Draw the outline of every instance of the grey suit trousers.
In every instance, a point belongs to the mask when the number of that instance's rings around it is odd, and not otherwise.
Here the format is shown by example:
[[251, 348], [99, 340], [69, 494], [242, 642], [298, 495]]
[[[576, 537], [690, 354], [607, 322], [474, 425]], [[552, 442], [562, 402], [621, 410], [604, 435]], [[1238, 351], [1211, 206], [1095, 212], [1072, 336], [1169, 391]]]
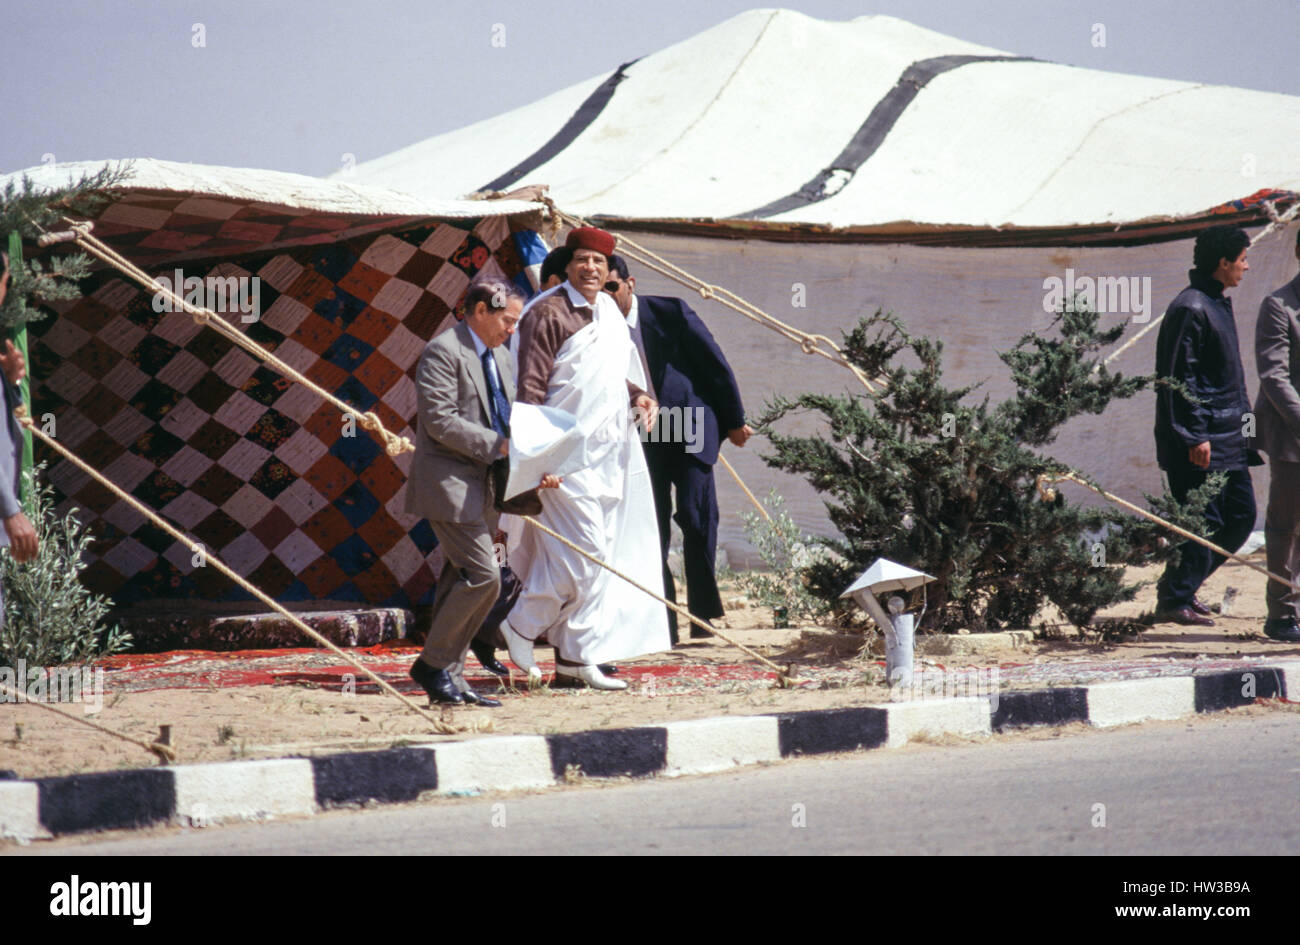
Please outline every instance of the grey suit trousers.
[[[1265, 524], [1267, 567], [1273, 573], [1295, 580], [1300, 573], [1300, 463], [1269, 459], [1270, 481]], [[1300, 617], [1300, 593], [1269, 578], [1266, 590], [1267, 614], [1269, 619]]]
[[444, 556], [443, 568], [437, 580], [431, 624], [421, 656], [422, 660], [434, 668], [446, 669], [462, 692], [469, 688], [463, 677], [464, 662], [469, 645], [498, 598], [501, 585], [500, 571], [492, 542], [497, 516], [491, 512], [486, 521], [474, 523], [429, 521]]

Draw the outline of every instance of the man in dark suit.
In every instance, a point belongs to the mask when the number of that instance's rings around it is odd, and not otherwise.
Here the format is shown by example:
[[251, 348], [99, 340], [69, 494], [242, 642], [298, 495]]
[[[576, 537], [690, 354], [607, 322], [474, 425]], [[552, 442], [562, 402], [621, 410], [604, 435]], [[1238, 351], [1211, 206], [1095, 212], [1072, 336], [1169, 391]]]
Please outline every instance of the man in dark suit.
[[418, 411], [416, 448], [406, 492], [405, 511], [426, 517], [438, 539], [445, 561], [437, 582], [431, 625], [422, 652], [410, 672], [434, 702], [499, 706], [499, 700], [477, 694], [464, 680], [463, 667], [469, 644], [496, 601], [502, 584], [493, 539], [498, 518], [489, 477], [491, 463], [508, 455], [510, 406], [516, 391], [514, 368], [501, 346], [514, 331], [524, 301], [516, 289], [504, 283], [484, 283], [470, 287], [465, 304], [466, 319], [428, 342], [422, 354], [416, 373]]
[[[1295, 581], [1300, 577], [1300, 275], [1265, 298], [1261, 305], [1256, 325], [1256, 356], [1260, 387], [1255, 407], [1258, 447], [1269, 456], [1270, 483], [1265, 526], [1268, 571]], [[1267, 613], [1264, 631], [1270, 638], [1290, 643], [1300, 642], [1300, 595], [1288, 586], [1269, 579], [1266, 589]], [[1300, 231], [1297, 232], [1296, 257], [1300, 260]]]
[[[1250, 239], [1242, 228], [1219, 224], [1203, 231], [1196, 237], [1190, 283], [1171, 303], [1160, 326], [1156, 356], [1156, 376], [1180, 381], [1195, 400], [1167, 386], [1158, 386], [1155, 433], [1159, 466], [1167, 473], [1171, 493], [1181, 502], [1213, 472], [1222, 471], [1227, 478], [1221, 490], [1206, 504], [1204, 515], [1211, 542], [1235, 553], [1253, 529], [1257, 510], [1248, 466], [1262, 463], [1247, 434], [1254, 434], [1232, 303], [1223, 292], [1238, 285], [1249, 268], [1246, 257]], [[1226, 559], [1197, 543], [1185, 542], [1157, 585], [1158, 618], [1189, 625], [1213, 625], [1207, 606], [1195, 596], [1200, 586]]]
[[[683, 559], [689, 612], [705, 621], [724, 615], [715, 575], [718, 512], [713, 467], [717, 461], [722, 435], [741, 448], [754, 432], [745, 422], [740, 390], [728, 362], [702, 319], [680, 298], [638, 295], [624, 259], [613, 254], [605, 290], [613, 296], [628, 323], [648, 376], [650, 395], [658, 401], [660, 415], [656, 430], [644, 443], [658, 517], [666, 597], [676, 602], [674, 583], [667, 561], [671, 516], [683, 533]], [[672, 643], [678, 643], [676, 612], [668, 610]], [[690, 637], [708, 637], [707, 631], [692, 625]], [[673, 511], [673, 491], [676, 495], [676, 515]]]
[[[0, 547], [8, 546], [16, 561], [23, 562], [34, 557], [38, 550], [38, 538], [33, 525], [23, 511], [19, 499], [23, 442], [21, 428], [12, 412], [22, 401], [18, 385], [25, 374], [25, 360], [9, 338], [5, 340], [0, 350], [0, 384], [3, 388], [4, 421], [0, 423], [0, 519], [3, 523], [3, 530], [0, 534]], [[10, 281], [8, 254], [0, 253], [0, 306], [5, 301]], [[0, 587], [0, 625], [3, 621], [3, 595]]]

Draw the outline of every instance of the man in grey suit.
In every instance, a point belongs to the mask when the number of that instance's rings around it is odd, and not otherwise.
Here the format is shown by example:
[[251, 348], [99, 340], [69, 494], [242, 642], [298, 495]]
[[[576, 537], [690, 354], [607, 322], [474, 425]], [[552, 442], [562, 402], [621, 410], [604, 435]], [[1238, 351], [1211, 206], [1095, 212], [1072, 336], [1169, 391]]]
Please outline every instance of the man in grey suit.
[[[1268, 570], [1295, 581], [1300, 573], [1300, 388], [1300, 275], [1263, 300], [1256, 325], [1256, 354], [1260, 391], [1255, 405], [1257, 446], [1269, 456], [1270, 483], [1265, 525]], [[1263, 631], [1270, 638], [1287, 642], [1300, 642], [1300, 593], [1276, 581], [1268, 580], [1266, 589], [1267, 617]], [[1300, 232], [1297, 233], [1296, 256], [1300, 260]]]
[[[0, 422], [0, 519], [4, 523], [0, 535], [0, 547], [7, 546], [16, 560], [20, 562], [33, 558], [38, 552], [38, 539], [34, 527], [23, 511], [19, 499], [19, 484], [21, 480], [22, 430], [13, 414], [14, 408], [21, 403], [21, 393], [18, 385], [25, 374], [25, 360], [11, 340], [6, 339], [0, 349], [0, 385], [3, 389], [4, 422]], [[0, 253], [0, 306], [5, 301], [10, 281], [8, 254]], [[0, 625], [3, 621], [3, 596], [0, 588]]]
[[[436, 588], [431, 626], [422, 653], [411, 667], [411, 675], [436, 703], [500, 706], [500, 701], [476, 693], [464, 682], [463, 667], [469, 644], [499, 596], [500, 572], [493, 538], [498, 520], [490, 478], [491, 463], [508, 455], [510, 406], [516, 391], [514, 368], [502, 345], [514, 331], [524, 301], [515, 288], [498, 282], [472, 285], [465, 301], [465, 320], [435, 337], [426, 345], [417, 368], [417, 442], [406, 493], [406, 511], [428, 519], [445, 557]], [[558, 483], [555, 477], [547, 477], [542, 486]]]

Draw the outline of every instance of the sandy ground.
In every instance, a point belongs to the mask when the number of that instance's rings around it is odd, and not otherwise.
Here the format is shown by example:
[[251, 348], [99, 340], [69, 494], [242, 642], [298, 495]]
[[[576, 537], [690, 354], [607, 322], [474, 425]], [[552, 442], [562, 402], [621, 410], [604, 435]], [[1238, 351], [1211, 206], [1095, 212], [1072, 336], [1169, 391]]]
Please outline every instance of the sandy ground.
[[[532, 692], [502, 689], [491, 676], [471, 675], [478, 691], [501, 696], [503, 707], [444, 710], [443, 718], [466, 730], [458, 736], [433, 736], [425, 721], [385, 695], [345, 691], [337, 682], [339, 661], [330, 654], [294, 651], [298, 656], [257, 655], [268, 664], [322, 667], [319, 674], [294, 672], [274, 684], [141, 689], [108, 675], [102, 711], [87, 717], [79, 704], [58, 706], [63, 711], [151, 742], [166, 723], [181, 763], [307, 755], [487, 735], [541, 734], [660, 723], [720, 715], [744, 715], [875, 704], [890, 700], [879, 656], [861, 652], [861, 638], [816, 628], [772, 629], [770, 609], [751, 606], [733, 586], [722, 593], [729, 612], [722, 624], [739, 639], [780, 664], [793, 664], [800, 681], [796, 688], [776, 688], [771, 674], [719, 640], [689, 641], [674, 651], [622, 663], [629, 690], [615, 693], [543, 688]], [[1229, 613], [1212, 628], [1186, 628], [1162, 623], [1119, 643], [1078, 638], [1072, 629], [1065, 638], [1039, 640], [1027, 648], [931, 659], [925, 665], [947, 669], [988, 667], [1060, 669], [1062, 665], [1135, 664], [1176, 672], [1198, 660], [1300, 658], [1300, 646], [1280, 644], [1262, 637], [1264, 578], [1240, 564], [1223, 567], [1203, 589], [1202, 599], [1218, 603], [1229, 585], [1239, 590]], [[154, 757], [140, 748], [30, 705], [0, 705], [0, 768], [23, 778], [154, 765]], [[419, 694], [404, 672], [417, 650], [403, 646], [369, 649], [359, 656], [405, 693]], [[1154, 606], [1154, 589], [1147, 586], [1136, 601], [1107, 612], [1111, 616], [1136, 617]], [[233, 654], [210, 654], [214, 664], [229, 665]], [[539, 660], [547, 667], [548, 649], [539, 648]], [[1034, 685], [1027, 675], [1019, 684]]]

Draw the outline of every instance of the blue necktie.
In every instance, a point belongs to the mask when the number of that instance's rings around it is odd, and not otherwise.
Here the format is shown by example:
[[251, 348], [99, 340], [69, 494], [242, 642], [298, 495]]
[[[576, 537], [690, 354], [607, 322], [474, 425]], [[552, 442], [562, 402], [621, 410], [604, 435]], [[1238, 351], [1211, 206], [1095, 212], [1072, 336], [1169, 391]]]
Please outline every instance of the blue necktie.
[[492, 359], [491, 349], [486, 349], [482, 354], [481, 359], [483, 371], [490, 394], [489, 412], [493, 427], [499, 435], [509, 438], [509, 422], [511, 410], [510, 402], [506, 398], [494, 369], [495, 365], [490, 363]]

